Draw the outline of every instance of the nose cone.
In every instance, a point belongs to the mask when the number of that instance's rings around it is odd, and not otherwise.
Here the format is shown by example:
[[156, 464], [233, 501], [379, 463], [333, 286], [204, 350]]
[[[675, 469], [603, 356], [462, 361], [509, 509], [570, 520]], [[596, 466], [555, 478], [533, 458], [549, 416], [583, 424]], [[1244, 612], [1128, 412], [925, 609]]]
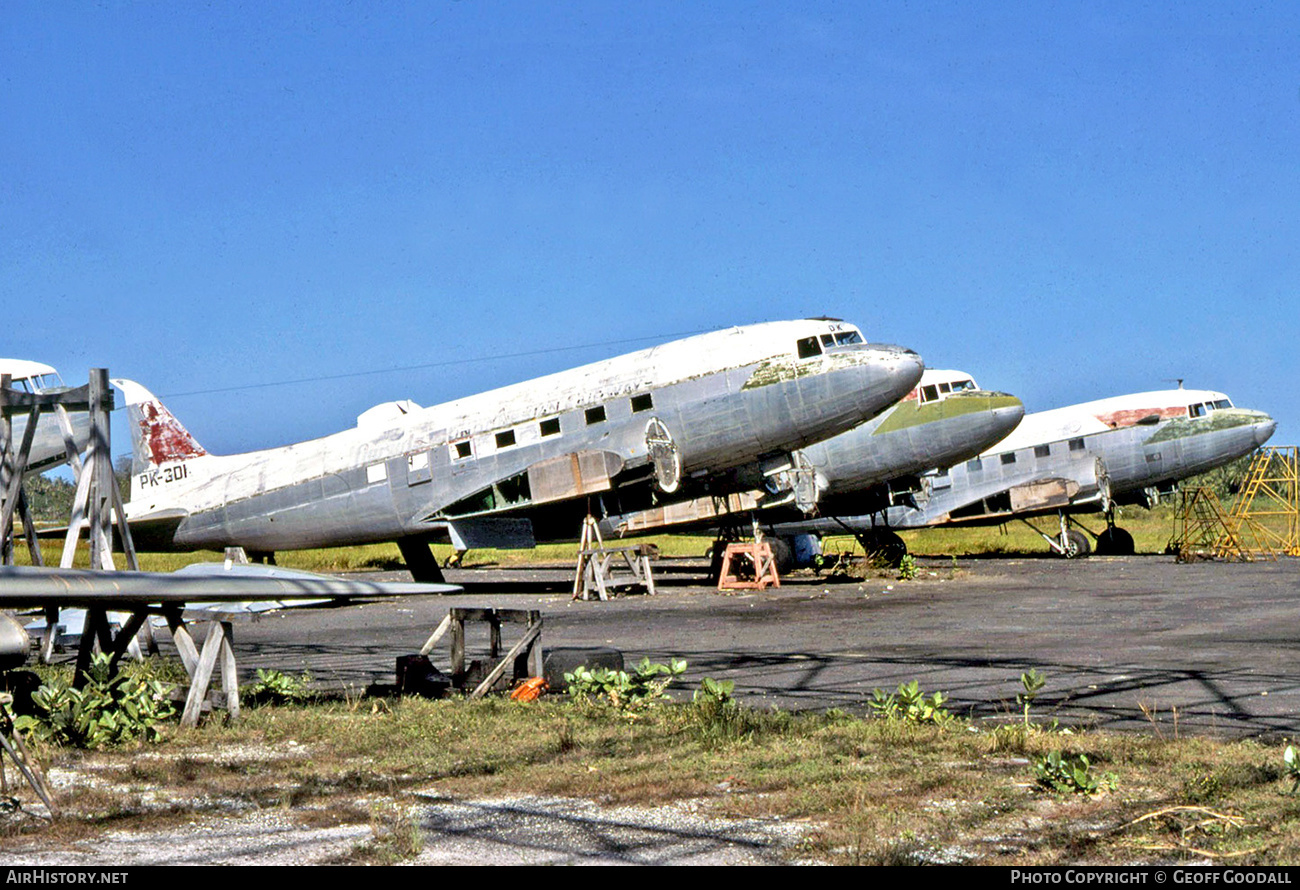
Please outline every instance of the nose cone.
[[999, 392], [963, 393], [963, 397], [973, 395], [982, 395], [987, 397], [986, 408], [992, 416], [992, 426], [1001, 433], [992, 444], [995, 444], [1015, 429], [1023, 418], [1025, 413], [1024, 406], [1020, 399], [1008, 394]]
[[913, 350], [890, 344], [862, 344], [860, 354], [864, 362], [875, 367], [871, 380], [867, 381], [869, 388], [875, 388], [877, 399], [884, 399], [883, 403], [872, 411], [873, 416], [903, 398], [919, 383], [925, 368], [923, 358]]
[[1253, 412], [1258, 414], [1259, 418], [1253, 425], [1256, 447], [1263, 446], [1269, 439], [1276, 430], [1277, 423], [1275, 419], [1263, 412]]

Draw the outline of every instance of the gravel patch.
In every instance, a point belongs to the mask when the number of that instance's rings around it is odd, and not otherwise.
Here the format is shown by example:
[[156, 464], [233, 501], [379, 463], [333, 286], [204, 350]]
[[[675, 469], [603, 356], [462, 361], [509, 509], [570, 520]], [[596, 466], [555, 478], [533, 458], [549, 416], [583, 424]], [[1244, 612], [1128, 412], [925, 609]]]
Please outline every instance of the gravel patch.
[[[408, 810], [423, 834], [423, 851], [406, 865], [515, 865], [538, 864], [601, 865], [785, 865], [808, 828], [807, 824], [773, 819], [728, 819], [707, 815], [706, 804], [692, 800], [658, 807], [603, 807], [586, 800], [524, 796], [483, 800], [462, 801], [421, 794]], [[95, 838], [54, 849], [8, 847], [5, 864], [17, 866], [268, 865], [308, 865], [335, 862], [375, 837], [371, 825], [352, 824], [323, 828], [303, 828], [288, 810], [262, 810], [249, 813], [197, 819], [180, 828], [140, 832], [108, 831]]]

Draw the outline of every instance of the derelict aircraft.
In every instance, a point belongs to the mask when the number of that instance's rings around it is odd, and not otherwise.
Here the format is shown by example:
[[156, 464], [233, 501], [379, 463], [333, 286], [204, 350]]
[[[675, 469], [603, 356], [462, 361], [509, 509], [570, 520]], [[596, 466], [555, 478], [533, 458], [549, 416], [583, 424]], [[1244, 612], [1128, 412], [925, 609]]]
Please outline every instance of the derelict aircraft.
[[[873, 504], [887, 506], [893, 489], [913, 487], [921, 473], [968, 460], [1008, 436], [1024, 418], [1023, 403], [1013, 395], [980, 389], [970, 375], [960, 371], [926, 369], [916, 387], [882, 414], [847, 432], [799, 450], [793, 456], [795, 482], [779, 487], [750, 478], [751, 485], [736, 493], [695, 498], [607, 518], [601, 524], [603, 533], [621, 535], [668, 530], [685, 524], [715, 526], [740, 519], [748, 522], [752, 513], [761, 512], [760, 522], [770, 525], [801, 513], [862, 515]], [[779, 568], [790, 565], [789, 543], [778, 537], [773, 542]]]
[[[66, 439], [55, 414], [44, 414], [39, 416], [29, 453], [26, 473], [41, 472], [69, 459]], [[47, 364], [21, 359], [0, 359], [0, 374], [9, 374], [11, 388], [25, 392], [38, 393], [65, 388], [57, 370]], [[79, 410], [68, 414], [69, 428], [68, 433], [77, 452], [83, 450], [87, 442], [89, 424], [87, 415]], [[19, 414], [13, 418], [12, 435], [15, 441], [23, 440], [28, 418], [26, 414]]]
[[1039, 531], [1056, 553], [1069, 557], [1085, 555], [1093, 548], [1087, 535], [1069, 522], [1071, 512], [1102, 510], [1107, 527], [1096, 535], [1098, 553], [1117, 555], [1133, 554], [1133, 536], [1114, 522], [1114, 506], [1125, 503], [1154, 503], [1161, 490], [1170, 490], [1177, 481], [1211, 470], [1254, 451], [1271, 437], [1277, 422], [1264, 412], [1236, 407], [1222, 392], [1180, 388], [1113, 397], [1026, 415], [1014, 432], [996, 446], [960, 465], [925, 475], [907, 502], [866, 514], [783, 524], [773, 528], [774, 535], [833, 534], [849, 529], [866, 545], [898, 558], [907, 552], [904, 542], [891, 529], [963, 524], [999, 524], [1013, 518], [1058, 513], [1060, 530], [1052, 535]]
[[771, 476], [791, 468], [791, 452], [854, 427], [883, 411], [910, 391], [922, 376], [923, 360], [909, 349], [866, 342], [857, 327], [836, 319], [809, 319], [758, 324], [702, 334], [425, 409], [410, 402], [389, 402], [362, 413], [355, 428], [319, 439], [241, 455], [209, 455], [154, 396], [134, 381], [114, 380], [127, 398], [134, 452], [128, 520], [139, 549], [191, 549], [242, 546], [252, 554], [395, 540], [416, 580], [441, 580], [441, 573], [426, 544], [448, 538], [457, 549], [533, 546], [533, 523], [575, 537], [590, 500], [636, 492], [646, 499], [670, 499], [681, 489], [735, 466], [758, 464]]

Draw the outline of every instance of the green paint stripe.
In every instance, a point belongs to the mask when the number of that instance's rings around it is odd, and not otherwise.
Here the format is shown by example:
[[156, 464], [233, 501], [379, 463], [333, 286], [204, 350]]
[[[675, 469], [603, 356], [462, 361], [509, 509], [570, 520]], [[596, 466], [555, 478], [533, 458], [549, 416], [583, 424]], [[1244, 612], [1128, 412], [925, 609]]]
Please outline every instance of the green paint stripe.
[[1018, 398], [1004, 394], [979, 392], [954, 395], [940, 401], [919, 405], [915, 403], [899, 403], [883, 419], [871, 435], [879, 435], [970, 414], [988, 412], [1001, 408], [1024, 407]]

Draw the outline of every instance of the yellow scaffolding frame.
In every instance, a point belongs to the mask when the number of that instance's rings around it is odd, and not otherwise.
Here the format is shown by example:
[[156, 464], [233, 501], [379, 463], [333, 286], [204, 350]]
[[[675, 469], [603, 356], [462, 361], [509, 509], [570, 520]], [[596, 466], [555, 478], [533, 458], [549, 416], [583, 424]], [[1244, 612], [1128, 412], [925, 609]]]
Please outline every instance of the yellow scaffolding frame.
[[1227, 521], [1229, 528], [1247, 555], [1265, 555], [1276, 560], [1277, 555], [1300, 556], [1300, 462], [1296, 445], [1260, 448], [1252, 461]]
[[1179, 509], [1175, 516], [1174, 530], [1169, 549], [1175, 550], [1179, 563], [1214, 558], [1236, 561], [1249, 560], [1251, 557], [1211, 489], [1203, 487], [1182, 489]]

